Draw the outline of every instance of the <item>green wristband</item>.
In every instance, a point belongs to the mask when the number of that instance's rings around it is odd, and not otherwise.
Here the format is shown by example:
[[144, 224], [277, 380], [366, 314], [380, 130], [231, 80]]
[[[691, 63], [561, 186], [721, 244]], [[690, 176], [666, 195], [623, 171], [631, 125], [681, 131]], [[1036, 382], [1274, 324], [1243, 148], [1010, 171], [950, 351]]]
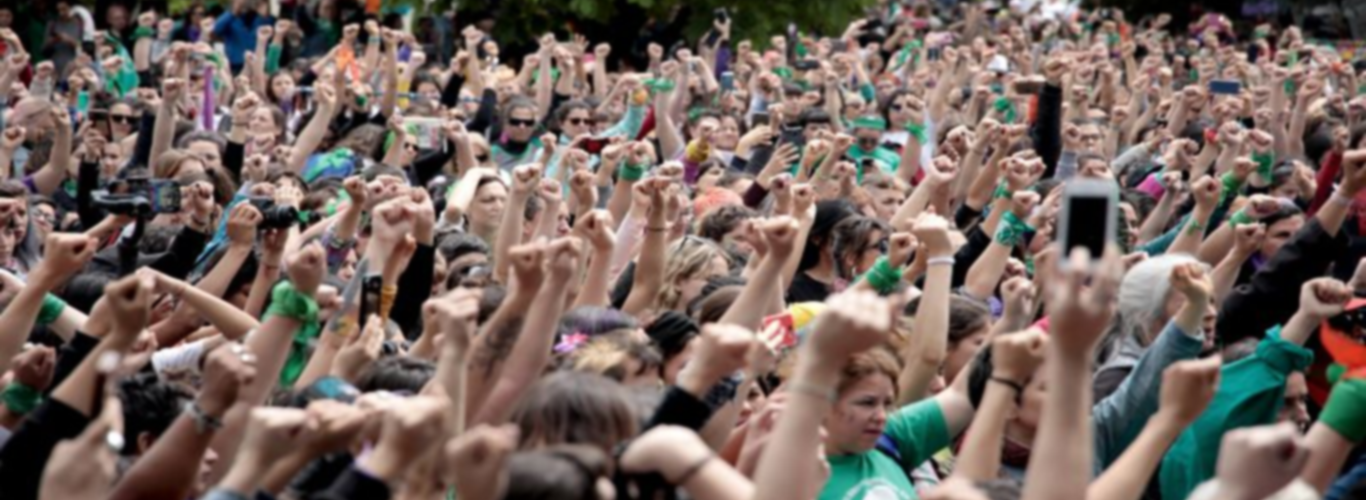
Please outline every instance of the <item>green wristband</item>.
[[1006, 182], [1003, 180], [997, 186], [993, 194], [993, 199], [1009, 199], [1013, 197], [1013, 191], [1010, 190]]
[[1256, 222], [1254, 218], [1246, 213], [1246, 209], [1243, 209], [1236, 212], [1230, 217], [1229, 222], [1234, 226], [1249, 224]]
[[892, 266], [888, 257], [884, 255], [880, 257], [864, 276], [869, 285], [881, 295], [889, 295], [895, 291], [902, 278], [902, 273], [901, 269]]
[[49, 293], [45, 297], [35, 321], [38, 325], [48, 325], [56, 321], [64, 311], [67, 305], [64, 301]]
[[33, 411], [43, 400], [43, 395], [41, 391], [18, 382], [11, 382], [0, 395], [0, 398], [10, 412], [19, 415], [27, 414]]
[[650, 79], [645, 82], [646, 87], [658, 93], [672, 91], [676, 88], [676, 84], [674, 81], [666, 79]]
[[619, 176], [622, 180], [631, 181], [637, 181], [643, 178], [648, 171], [648, 166], [626, 163], [619, 168]]
[[279, 64], [282, 53], [282, 45], [271, 43], [268, 48], [264, 69], [267, 74], [273, 74], [277, 72], [279, 68]]
[[994, 110], [1001, 114], [1004, 123], [1009, 124], [1014, 123], [1018, 116], [1018, 111], [1013, 101], [1006, 97], [1002, 96], [997, 98], [993, 104]]
[[905, 125], [905, 129], [909, 134], [917, 139], [920, 143], [925, 144], [927, 139], [926, 127], [922, 124], [912, 122]]
[[1253, 160], [1257, 163], [1257, 174], [1270, 183], [1274, 172], [1275, 154], [1268, 152], [1260, 152], [1251, 154]]
[[1008, 247], [1013, 247], [1024, 242], [1025, 235], [1031, 228], [1027, 223], [1020, 219], [1012, 212], [1010, 210], [1005, 211], [993, 239], [997, 242]]
[[1366, 436], [1366, 379], [1350, 378], [1341, 381], [1334, 387], [1320, 416], [1320, 421], [1353, 443], [1361, 442]]
[[1225, 201], [1234, 196], [1240, 191], [1243, 184], [1243, 180], [1239, 179], [1230, 172], [1226, 172], [1221, 178], [1223, 190], [1220, 200], [1221, 205]]
[[315, 299], [299, 291], [288, 281], [283, 281], [276, 285], [272, 292], [272, 302], [266, 313], [266, 317], [273, 316], [279, 316], [298, 320], [304, 323], [313, 323], [318, 321], [319, 308]]

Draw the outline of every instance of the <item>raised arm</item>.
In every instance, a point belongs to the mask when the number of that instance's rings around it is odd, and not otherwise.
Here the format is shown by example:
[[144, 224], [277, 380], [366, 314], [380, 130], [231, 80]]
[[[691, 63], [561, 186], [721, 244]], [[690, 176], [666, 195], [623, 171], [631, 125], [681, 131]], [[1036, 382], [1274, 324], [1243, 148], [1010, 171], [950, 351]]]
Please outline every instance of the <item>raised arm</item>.
[[39, 171], [35, 173], [32, 179], [38, 193], [50, 196], [58, 190], [62, 182], [68, 178], [68, 172], [71, 168], [73, 135], [71, 118], [66, 108], [61, 106], [51, 106], [51, 114], [56, 125], [51, 156], [47, 164]]
[[932, 214], [926, 214], [916, 221], [913, 232], [921, 244], [921, 248], [929, 257], [929, 267], [914, 320], [913, 335], [904, 354], [905, 364], [899, 377], [900, 392], [897, 397], [896, 406], [901, 407], [925, 398], [930, 384], [938, 374], [947, 352], [952, 272], [954, 264], [954, 252], [949, 237], [949, 222], [943, 218]]
[[1044, 360], [1048, 340], [1040, 331], [1030, 330], [997, 337], [992, 341], [991, 348], [993, 371], [973, 420], [973, 431], [965, 436], [960, 453], [956, 461], [952, 477], [976, 481], [989, 481], [997, 478], [1001, 461], [1002, 445], [1008, 415], [1019, 396], [1019, 388], [1026, 386]]
[[541, 169], [539, 165], [532, 164], [515, 167], [512, 177], [512, 187], [508, 201], [507, 208], [503, 211], [502, 218], [494, 244], [494, 279], [506, 283], [507, 273], [511, 266], [509, 255], [512, 248], [520, 243], [525, 222], [523, 209], [530, 198], [535, 195], [535, 191], [541, 177]]
[[583, 251], [580, 241], [574, 238], [564, 238], [553, 242], [539, 251], [545, 255], [544, 263], [547, 280], [531, 304], [531, 310], [537, 313], [526, 315], [522, 330], [506, 361], [506, 368], [479, 409], [474, 423], [501, 423], [508, 418], [513, 407], [527, 387], [539, 379], [551, 354], [557, 325], [564, 310], [569, 280], [576, 275]]
[[762, 229], [763, 239], [768, 247], [768, 251], [759, 267], [753, 275], [749, 276], [744, 287], [738, 296], [718, 322], [725, 324], [735, 324], [747, 329], [756, 331], [761, 327], [763, 318], [768, 311], [768, 305], [775, 294], [781, 295], [786, 283], [780, 276], [783, 266], [794, 251], [796, 237], [800, 230], [799, 225], [795, 219], [788, 217], [778, 217], [765, 223]]
[[[317, 106], [311, 120], [297, 138], [293, 149], [286, 164], [286, 169], [292, 172], [301, 173], [309, 158], [321, 144], [327, 133], [328, 129], [338, 110], [337, 93], [337, 87], [320, 82], [316, 89], [316, 100]], [[337, 70], [336, 74], [339, 81], [344, 81], [344, 71]]]
[[[1048, 391], [1033, 453], [1033, 465], [1027, 472], [1022, 498], [1028, 500], [1068, 497], [1085, 490], [1091, 478], [1093, 467], [1093, 432], [1090, 421], [1091, 395], [1090, 381], [1094, 346], [1106, 329], [1113, 314], [1112, 298], [1116, 294], [1123, 275], [1123, 268], [1118, 249], [1110, 246], [1097, 272], [1091, 272], [1089, 258], [1084, 249], [1075, 250], [1067, 269], [1057, 271], [1056, 280], [1052, 282], [1053, 296], [1049, 302], [1051, 323], [1049, 363], [1044, 370]], [[1089, 288], [1082, 288], [1089, 280]]]
[[667, 234], [670, 228], [666, 213], [669, 196], [674, 196], [670, 190], [671, 182], [663, 178], [653, 178], [634, 187], [650, 197], [650, 209], [645, 230], [645, 234], [633, 278], [632, 288], [621, 310], [627, 314], [640, 315], [655, 307], [659, 291], [664, 285], [664, 268], [666, 261]]

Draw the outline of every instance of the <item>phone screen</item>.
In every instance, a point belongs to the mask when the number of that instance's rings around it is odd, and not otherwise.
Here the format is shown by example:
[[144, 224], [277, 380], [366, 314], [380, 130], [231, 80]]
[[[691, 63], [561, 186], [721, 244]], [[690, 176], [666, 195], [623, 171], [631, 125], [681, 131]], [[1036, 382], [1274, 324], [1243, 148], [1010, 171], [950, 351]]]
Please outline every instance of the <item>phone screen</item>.
[[1076, 247], [1085, 247], [1093, 258], [1098, 258], [1103, 254], [1107, 242], [1106, 227], [1110, 221], [1106, 220], [1110, 213], [1108, 205], [1110, 198], [1101, 196], [1071, 196], [1064, 207], [1068, 227], [1063, 241], [1066, 252], [1060, 257], [1066, 259]]
[[365, 277], [362, 286], [358, 325], [362, 330], [368, 321], [369, 316], [380, 314], [380, 307], [382, 287], [382, 277], [379, 275], [370, 275]]
[[148, 191], [148, 197], [152, 204], [153, 213], [179, 213], [181, 210], [181, 199], [180, 186], [176, 181], [170, 180], [157, 180], [149, 184]]

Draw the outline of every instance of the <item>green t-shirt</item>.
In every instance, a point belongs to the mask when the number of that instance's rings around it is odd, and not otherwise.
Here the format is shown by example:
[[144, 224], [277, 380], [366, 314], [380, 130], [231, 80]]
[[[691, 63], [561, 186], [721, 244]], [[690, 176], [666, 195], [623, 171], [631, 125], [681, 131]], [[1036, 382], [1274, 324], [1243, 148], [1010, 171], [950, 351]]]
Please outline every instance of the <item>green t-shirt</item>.
[[828, 460], [831, 468], [831, 477], [819, 496], [819, 500], [905, 500], [919, 498], [905, 471], [919, 465], [950, 444], [951, 437], [941, 408], [935, 399], [927, 399], [902, 408], [892, 415], [884, 432], [896, 442], [904, 464], [897, 463], [895, 459], [876, 449], [854, 455], [830, 456]]

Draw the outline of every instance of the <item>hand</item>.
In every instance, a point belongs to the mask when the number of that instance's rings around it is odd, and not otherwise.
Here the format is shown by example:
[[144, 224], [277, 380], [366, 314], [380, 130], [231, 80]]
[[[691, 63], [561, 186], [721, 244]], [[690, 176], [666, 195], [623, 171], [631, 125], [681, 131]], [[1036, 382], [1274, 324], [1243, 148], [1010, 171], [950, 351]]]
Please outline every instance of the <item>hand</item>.
[[698, 381], [697, 388], [704, 391], [726, 376], [741, 370], [747, 366], [750, 351], [756, 340], [754, 332], [742, 327], [717, 323], [704, 326], [701, 333], [691, 344], [692, 357], [677, 378]]
[[305, 433], [303, 442], [293, 447], [298, 452], [310, 457], [349, 450], [361, 435], [367, 424], [372, 418], [372, 414], [356, 405], [352, 405], [329, 399], [319, 399], [311, 402], [306, 409], [310, 419], [313, 423], [309, 433]]
[[1171, 287], [1185, 296], [1188, 305], [1201, 306], [1207, 302], [1212, 293], [1213, 286], [1210, 278], [1206, 273], [1203, 264], [1195, 262], [1188, 262], [1173, 266], [1169, 276]]
[[443, 333], [443, 345], [454, 350], [459, 353], [470, 353], [473, 340], [478, 328], [477, 322], [483, 290], [465, 288], [461, 287], [437, 301], [434, 311], [436, 321]]
[[301, 447], [310, 440], [312, 434], [318, 429], [318, 420], [306, 410], [293, 408], [259, 407], [251, 410], [242, 444], [242, 456], [238, 460], [252, 460], [258, 463], [269, 464], [287, 455], [292, 451]]
[[616, 242], [615, 234], [612, 230], [613, 222], [611, 213], [605, 210], [593, 210], [576, 221], [575, 227], [576, 233], [590, 243], [596, 252], [605, 254], [610, 252], [615, 248]]
[[[351, 201], [350, 202], [352, 207], [365, 207], [368, 193], [366, 184], [363, 178], [359, 176], [353, 176], [345, 179], [343, 183], [343, 189], [347, 194]], [[413, 190], [417, 192], [422, 190]]]
[[[1221, 495], [1230, 498], [1255, 498], [1281, 489], [1299, 475], [1309, 458], [1310, 450], [1297, 429], [1290, 422], [1273, 425], [1244, 428], [1230, 431], [1225, 434], [1220, 449], [1217, 471]], [[1234, 494], [1241, 491], [1244, 495]]]
[[918, 242], [913, 234], [907, 233], [894, 233], [889, 236], [889, 249], [887, 254], [889, 262], [894, 266], [900, 266], [904, 265], [909, 261], [912, 254], [917, 247]]
[[712, 454], [700, 437], [693, 431], [684, 427], [673, 425], [662, 425], [654, 428], [637, 437], [620, 457], [620, 465], [623, 471], [634, 473], [659, 472], [671, 484], [682, 476], [691, 465], [698, 459]]
[[583, 254], [582, 244], [577, 238], [567, 237], [550, 242], [544, 253], [546, 272], [554, 283], [565, 283], [576, 273]]
[[929, 168], [926, 173], [926, 181], [937, 187], [949, 185], [956, 178], [957, 172], [957, 162], [945, 155], [941, 155], [936, 157]]
[[598, 198], [598, 192], [594, 183], [595, 177], [591, 171], [585, 169], [577, 171], [570, 177], [570, 191], [577, 204], [576, 206], [581, 209], [588, 209], [597, 206]]
[[1002, 290], [1005, 306], [1005, 316], [1027, 321], [1033, 316], [1037, 291], [1034, 285], [1027, 276], [1016, 276], [1006, 280], [1002, 286]]
[[1364, 188], [1366, 188], [1366, 149], [1349, 151], [1345, 153], [1342, 161], [1343, 171], [1343, 180], [1339, 188], [1349, 198], [1360, 192]]
[[265, 266], [278, 268], [281, 262], [283, 255], [284, 247], [288, 240], [289, 232], [281, 229], [270, 229], [263, 232], [261, 239], [262, 258], [262, 262]]
[[315, 242], [309, 244], [290, 256], [287, 266], [287, 273], [296, 290], [310, 297], [314, 295], [322, 280], [326, 267], [326, 263], [323, 249], [319, 243]]
[[266, 25], [268, 26], [262, 26], [257, 29], [257, 44], [267, 44], [273, 37], [275, 32], [273, 27]]
[[1197, 210], [1202, 210], [1206, 213], [1212, 212], [1219, 201], [1222, 190], [1220, 182], [1215, 180], [1212, 176], [1205, 175], [1191, 184], [1191, 190], [1194, 197]]
[[444, 452], [450, 476], [450, 482], [455, 485], [457, 497], [478, 499], [499, 498], [506, 487], [508, 477], [504, 470], [509, 457], [516, 449], [520, 430], [514, 423], [495, 427], [481, 425], [447, 442]]
[[409, 198], [397, 198], [381, 204], [375, 208], [372, 220], [372, 237], [378, 241], [391, 246], [412, 232], [416, 215], [416, 208]]
[[528, 287], [533, 289], [539, 287], [545, 276], [542, 266], [542, 256], [545, 252], [544, 244], [533, 242], [509, 249], [509, 257], [516, 282], [518, 287]]
[[78, 437], [58, 443], [53, 450], [44, 472], [40, 491], [42, 500], [55, 500], [104, 498], [110, 493], [115, 482], [118, 457], [108, 444], [107, 437], [110, 431], [123, 429], [122, 407], [118, 398], [107, 394], [102, 412]]
[[1278, 212], [1281, 206], [1279, 200], [1270, 196], [1260, 194], [1256, 194], [1251, 196], [1244, 209], [1248, 215], [1258, 220], [1264, 219]]
[[393, 400], [384, 413], [379, 442], [374, 452], [367, 459], [363, 460], [366, 470], [387, 482], [395, 481], [404, 473], [409, 463], [423, 457], [432, 447], [442, 444], [441, 438], [445, 432], [444, 418], [450, 404], [444, 397], [418, 396]]
[[40, 345], [32, 348], [14, 357], [11, 366], [13, 374], [13, 381], [39, 391], [46, 391], [53, 379], [55, 366], [56, 352], [50, 347]]
[[413, 236], [420, 242], [433, 242], [433, 232], [436, 221], [435, 209], [433, 203], [425, 189], [413, 189], [409, 191], [410, 205], [413, 216]]
[[914, 223], [912, 229], [913, 234], [919, 239], [930, 257], [934, 257], [951, 255], [952, 245], [949, 236], [949, 226], [947, 220], [935, 214], [927, 212], [921, 214]]
[[242, 389], [250, 385], [256, 375], [255, 357], [246, 346], [235, 343], [228, 343], [214, 350], [208, 354], [204, 363], [202, 388], [196, 400], [198, 407], [206, 414], [220, 419], [237, 400]]
[[376, 315], [371, 315], [366, 320], [364, 326], [359, 333], [348, 337], [343, 345], [336, 353], [331, 371], [332, 375], [352, 383], [356, 383], [367, 368], [377, 362], [380, 356], [385, 336], [385, 323]]
[[537, 195], [543, 202], [549, 206], [557, 206], [563, 202], [563, 189], [560, 183], [554, 179], [546, 178], [542, 178], [537, 189]]
[[871, 292], [854, 290], [845, 292], [828, 299], [826, 311], [816, 318], [814, 329], [808, 339], [806, 350], [803, 355], [837, 366], [842, 366], [850, 356], [882, 344], [891, 328], [893, 315], [900, 312], [894, 310], [887, 300]]
[[11, 126], [4, 130], [4, 137], [0, 137], [0, 149], [11, 153], [17, 149], [23, 142], [26, 136], [27, 132], [25, 128], [20, 126]]
[[662, 46], [656, 43], [650, 43], [647, 48], [647, 53], [649, 57], [652, 61], [657, 61], [662, 59], [664, 50]]
[[94, 239], [84, 235], [59, 233], [52, 233], [46, 238], [44, 246], [44, 259], [39, 263], [37, 269], [30, 275], [29, 284], [40, 283], [53, 287], [65, 283], [67, 279], [81, 270], [93, 257], [98, 248], [98, 244]]
[[1005, 379], [1024, 384], [1031, 378], [1044, 359], [1045, 349], [1048, 340], [1039, 330], [1032, 329], [1000, 336], [994, 339], [992, 349], [994, 373]]
[[[199, 181], [181, 188], [182, 196], [182, 208], [188, 212], [197, 223], [211, 224], [214, 211], [217, 205], [213, 195], [213, 186], [206, 181]], [[212, 231], [213, 227], [198, 227], [197, 230], [208, 233]], [[295, 188], [288, 186], [300, 199], [303, 195]], [[277, 189], [277, 203], [281, 189]]]
[[262, 219], [261, 213], [250, 203], [240, 203], [231, 211], [227, 224], [227, 235], [231, 245], [247, 248], [251, 248], [255, 243], [257, 228]]
[[1051, 343], [1071, 360], [1082, 359], [1090, 355], [1092, 349], [1108, 326], [1114, 310], [1114, 302], [1123, 274], [1123, 266], [1118, 249], [1111, 245], [1098, 266], [1093, 269], [1091, 259], [1085, 248], [1078, 248], [1073, 251], [1069, 264], [1061, 268], [1054, 266], [1054, 273], [1049, 286], [1052, 296], [1048, 303], [1051, 323]]
[[1344, 283], [1332, 278], [1318, 278], [1305, 283], [1302, 287], [1300, 298], [1299, 312], [1319, 321], [1335, 316], [1343, 312], [1347, 304], [1353, 297], [1352, 289]]
[[1222, 360], [1220, 356], [1216, 355], [1208, 358], [1182, 361], [1173, 364], [1164, 371], [1160, 399], [1159, 415], [1168, 415], [1183, 428], [1194, 422], [1206, 408], [1217, 391], [1220, 379], [1220, 367]]
[[793, 217], [782, 216], [763, 221], [758, 228], [762, 234], [763, 246], [770, 252], [776, 255], [789, 255], [795, 250], [796, 238], [800, 230], [797, 222]]
[[540, 183], [541, 173], [541, 169], [539, 165], [533, 164], [518, 166], [513, 172], [513, 180], [512, 191], [513, 195], [523, 197], [530, 196]]
[[1249, 256], [1259, 250], [1264, 242], [1266, 237], [1266, 225], [1259, 223], [1238, 225], [1234, 228], [1235, 248], [1239, 255]]

